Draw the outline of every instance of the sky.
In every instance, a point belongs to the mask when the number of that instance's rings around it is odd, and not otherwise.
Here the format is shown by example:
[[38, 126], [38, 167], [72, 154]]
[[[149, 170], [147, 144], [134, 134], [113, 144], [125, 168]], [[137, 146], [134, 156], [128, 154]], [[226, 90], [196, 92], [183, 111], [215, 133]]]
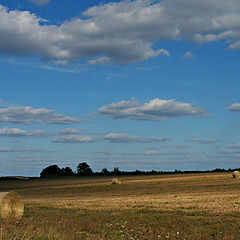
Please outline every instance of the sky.
[[95, 172], [105, 168], [112, 171], [114, 167], [127, 171], [144, 170], [144, 171], [205, 170], [219, 168], [240, 168], [240, 101], [239, 97], [240, 83], [240, 0], [163, 0], [159, 1], [143, 0], [127, 1], [67, 0], [0, 0], [0, 176], [18, 175], [31, 176], [38, 176], [43, 168], [56, 164], [60, 167], [70, 166], [74, 171], [80, 162], [87, 162]]

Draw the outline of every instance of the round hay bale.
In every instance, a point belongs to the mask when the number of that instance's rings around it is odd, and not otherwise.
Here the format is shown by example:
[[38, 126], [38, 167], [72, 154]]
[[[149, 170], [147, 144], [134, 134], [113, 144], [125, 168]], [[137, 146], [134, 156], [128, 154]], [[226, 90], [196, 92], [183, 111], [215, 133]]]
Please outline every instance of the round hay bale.
[[0, 212], [1, 218], [6, 219], [19, 219], [22, 217], [24, 210], [24, 205], [21, 199], [20, 195], [13, 191], [9, 191], [11, 192], [0, 192]]
[[240, 172], [238, 171], [234, 171], [232, 175], [234, 179], [235, 178], [238, 178], [240, 176]]
[[121, 184], [121, 181], [117, 178], [113, 178], [112, 180], [112, 184]]

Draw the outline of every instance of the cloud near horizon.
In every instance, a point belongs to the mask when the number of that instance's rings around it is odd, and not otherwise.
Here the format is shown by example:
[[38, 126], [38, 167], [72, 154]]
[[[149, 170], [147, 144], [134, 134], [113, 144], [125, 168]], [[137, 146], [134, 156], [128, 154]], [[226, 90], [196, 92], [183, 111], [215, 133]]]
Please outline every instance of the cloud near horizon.
[[81, 130], [77, 129], [70, 128], [66, 128], [59, 131], [60, 136], [61, 135], [78, 135], [82, 134], [97, 135], [103, 135], [104, 133], [105, 132], [89, 131], [85, 130], [87, 129], [79, 129]]
[[156, 98], [148, 102], [144, 103], [140, 103], [133, 99], [129, 101], [122, 101], [115, 103], [110, 104], [106, 106], [99, 108], [98, 111], [99, 114], [109, 118], [116, 119], [123, 119], [127, 118], [133, 120], [148, 120], [152, 121], [165, 120], [172, 117], [177, 117], [194, 116], [199, 117], [210, 116], [210, 114], [207, 114], [205, 110], [199, 107], [193, 107], [191, 104], [187, 103], [178, 102], [173, 99], [167, 100]]
[[186, 148], [190, 148], [191, 146], [184, 144], [170, 144], [172, 145], [168, 144], [163, 145], [166, 147], [174, 148], [178, 148], [182, 149]]
[[111, 133], [104, 136], [104, 140], [106, 140], [112, 143], [139, 143], [156, 142], [160, 142], [172, 140], [170, 137], [154, 137], [156, 136], [148, 137], [142, 137], [135, 135], [121, 134], [115, 133]]
[[50, 2], [50, 0], [27, 0], [34, 3], [40, 6], [44, 5]]
[[56, 138], [51, 141], [54, 143], [91, 143], [95, 141], [96, 141], [96, 139], [90, 136], [86, 136], [72, 135], [68, 135], [64, 136], [61, 136]]
[[83, 130], [79, 130], [71, 128], [65, 128], [67, 129], [63, 129], [58, 132], [62, 135], [78, 135], [83, 133], [84, 131]]
[[53, 110], [42, 108], [37, 108], [35, 109], [29, 106], [24, 106], [20, 107], [16, 107], [0, 108], [0, 123], [9, 123], [30, 124], [34, 123], [43, 124], [65, 124], [78, 123], [82, 121], [84, 121], [83, 120], [72, 117], [61, 115], [63, 114], [55, 114]]
[[144, 151], [143, 154], [147, 156], [179, 156], [183, 157], [189, 155], [187, 156], [196, 155], [196, 153], [192, 152], [162, 152], [151, 150], [147, 151]]
[[186, 60], [191, 59], [195, 57], [195, 55], [189, 51], [186, 51], [182, 58], [182, 59]]
[[193, 138], [194, 139], [190, 139], [189, 141], [202, 144], [211, 144], [221, 141], [218, 139], [207, 139]]
[[0, 152], [10, 153], [15, 152], [45, 152], [47, 151], [37, 148], [20, 148], [4, 147], [0, 147]]
[[235, 144], [231, 144], [226, 147], [230, 148], [239, 148], [240, 150], [240, 142], [239, 142]]
[[7, 127], [0, 129], [0, 138], [1, 136], [4, 137], [45, 137], [49, 136], [49, 134], [42, 130], [36, 130], [32, 132], [30, 132], [17, 128], [10, 128]]
[[[28, 11], [13, 10], [9, 10], [6, 6], [0, 5], [0, 53], [5, 54], [27, 56], [39, 56], [40, 59], [51, 61], [58, 63], [68, 63], [80, 59], [92, 58], [94, 60], [88, 60], [89, 64], [104, 64], [108, 62], [116, 62], [120, 64], [126, 64], [144, 60], [161, 55], [167, 55], [171, 54], [165, 48], [155, 49], [155, 43], [167, 40], [177, 41], [185, 39], [200, 43], [221, 41], [225, 41], [229, 49], [240, 49], [240, 2], [236, 0], [227, 1], [223, 0], [204, 0], [200, 1], [184, 0], [169, 0], [159, 1], [137, 0], [135, 1], [127, 1], [113, 2], [91, 7], [82, 13], [82, 17], [76, 17], [70, 20], [65, 20], [62, 24], [56, 25], [51, 25], [47, 19], [42, 19], [35, 14]], [[47, 3], [49, 0], [30, 0], [39, 4]]]
[[227, 108], [228, 111], [240, 113], [240, 103], [235, 103], [233, 104], [232, 104], [229, 106]]
[[56, 138], [52, 140], [52, 142], [57, 143], [89, 143], [101, 140], [103, 140], [107, 141], [111, 143], [143, 143], [160, 142], [169, 141], [173, 139], [169, 137], [158, 137], [154, 136], [148, 137], [142, 137], [135, 135], [131, 135], [120, 133], [111, 133], [107, 134], [103, 137], [96, 138], [89, 136], [80, 136], [77, 134], [72, 133], [74, 134], [65, 134]]

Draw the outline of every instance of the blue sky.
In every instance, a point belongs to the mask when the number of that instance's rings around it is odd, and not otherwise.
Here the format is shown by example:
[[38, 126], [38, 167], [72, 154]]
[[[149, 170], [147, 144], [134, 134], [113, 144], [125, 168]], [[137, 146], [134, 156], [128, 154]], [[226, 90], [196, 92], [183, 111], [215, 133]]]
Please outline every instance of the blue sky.
[[43, 168], [56, 163], [61, 167], [70, 166], [74, 171], [79, 162], [87, 161], [95, 172], [105, 167], [111, 170], [116, 166], [121, 170], [203, 170], [217, 168], [238, 168], [240, 163], [240, 102], [239, 98], [240, 80], [239, 58], [240, 38], [240, 1], [206, 0], [201, 1], [179, 0], [151, 1], [147, 0], [127, 1], [92, 1], [34, 0], [13, 1], [2, 0], [0, 7], [0, 100], [0, 175], [19, 175], [38, 176]]

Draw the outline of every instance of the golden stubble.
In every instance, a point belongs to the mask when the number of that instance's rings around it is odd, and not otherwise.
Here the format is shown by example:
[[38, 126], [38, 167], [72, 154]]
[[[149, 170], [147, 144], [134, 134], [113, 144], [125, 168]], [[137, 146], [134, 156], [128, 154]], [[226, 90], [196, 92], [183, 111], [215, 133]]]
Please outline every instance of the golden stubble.
[[110, 179], [101, 180], [98, 183], [98, 179], [89, 179], [89, 182], [83, 181], [78, 182], [66, 181], [60, 185], [50, 186], [35, 187], [31, 188], [19, 189], [23, 197], [25, 203], [32, 203], [63, 208], [78, 208], [92, 210], [105, 210], [142, 209], [146, 208], [158, 211], [209, 212], [214, 214], [223, 213], [235, 213], [240, 211], [240, 180], [232, 178], [231, 173], [220, 174], [207, 173], [209, 174], [192, 174], [157, 176], [121, 177], [122, 184], [117, 186], [112, 185]]

